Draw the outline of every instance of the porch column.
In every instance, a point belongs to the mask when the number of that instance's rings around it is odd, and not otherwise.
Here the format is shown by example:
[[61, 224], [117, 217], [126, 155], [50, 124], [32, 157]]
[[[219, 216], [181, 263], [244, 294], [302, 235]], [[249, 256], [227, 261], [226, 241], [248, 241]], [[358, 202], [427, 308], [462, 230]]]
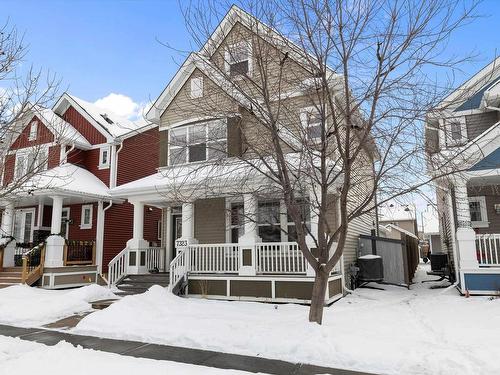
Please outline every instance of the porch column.
[[64, 265], [63, 262], [65, 239], [60, 234], [62, 217], [63, 197], [59, 196], [52, 196], [51, 198], [53, 202], [52, 207], [51, 234], [46, 240], [46, 244], [45, 267], [60, 267]]
[[[5, 203], [4, 210], [2, 215], [1, 236], [4, 237], [11, 237], [13, 233], [13, 224], [15, 211], [14, 210], [14, 204], [12, 201], [8, 201]], [[12, 241], [4, 248], [3, 260], [3, 264], [0, 264], [0, 269], [3, 267], [14, 267], [14, 260], [16, 241]]]
[[454, 183], [455, 193], [457, 224], [456, 238], [459, 255], [459, 260], [461, 272], [465, 269], [475, 269], [479, 268], [476, 252], [476, 236], [474, 231], [471, 226], [470, 210], [467, 190], [466, 179], [462, 178], [456, 178]]
[[256, 261], [256, 243], [261, 241], [261, 239], [258, 235], [258, 228], [257, 224], [258, 214], [258, 200], [256, 196], [252, 194], [243, 194], [244, 210], [244, 235], [240, 237], [238, 242], [240, 247], [239, 266], [239, 275], [256, 275], [257, 268]]
[[103, 201], [98, 201], [97, 216], [96, 240], [96, 246], [95, 263], [97, 266], [98, 274], [102, 274], [103, 247], [104, 235], [105, 216], [104, 212]]
[[2, 216], [1, 235], [3, 237], [8, 237], [12, 236], [13, 225], [14, 211], [14, 203], [11, 201], [7, 201], [9, 202], [6, 202]]
[[181, 239], [186, 240], [194, 240], [194, 202], [182, 203], [182, 234]]
[[133, 205], [133, 238], [127, 241], [127, 247], [129, 250], [129, 255], [128, 274], [136, 274], [147, 273], [146, 260], [146, 250], [149, 246], [148, 242], [144, 240], [144, 202], [138, 201], [130, 201]]

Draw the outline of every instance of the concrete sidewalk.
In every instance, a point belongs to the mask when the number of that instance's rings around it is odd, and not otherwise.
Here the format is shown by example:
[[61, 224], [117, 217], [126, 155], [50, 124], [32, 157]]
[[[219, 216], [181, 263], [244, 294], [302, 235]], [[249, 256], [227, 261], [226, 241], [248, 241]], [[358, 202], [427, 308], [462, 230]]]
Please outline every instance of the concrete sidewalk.
[[154, 344], [132, 341], [119, 340], [71, 334], [52, 330], [31, 328], [22, 328], [4, 325], [0, 325], [0, 335], [15, 337], [48, 345], [54, 345], [63, 340], [74, 345], [79, 345], [85, 348], [135, 357], [163, 360], [199, 365], [215, 368], [239, 370], [250, 372], [259, 372], [276, 375], [303, 375], [322, 374], [345, 375], [371, 375], [366, 373], [301, 364], [296, 364], [288, 362], [257, 357], [239, 355], [203, 350]]

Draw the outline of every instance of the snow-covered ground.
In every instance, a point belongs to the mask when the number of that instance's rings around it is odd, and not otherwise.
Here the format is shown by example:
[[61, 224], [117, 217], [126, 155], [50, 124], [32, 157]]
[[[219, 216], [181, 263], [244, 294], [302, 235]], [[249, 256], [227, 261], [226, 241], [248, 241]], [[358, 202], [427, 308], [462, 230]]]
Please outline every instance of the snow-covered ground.
[[200, 366], [172, 362], [138, 358], [124, 356], [76, 347], [66, 342], [61, 342], [52, 347], [15, 338], [0, 336], [0, 375], [25, 374], [54, 375], [86, 375], [90, 373], [101, 374], [135, 375], [141, 373], [152, 375], [176, 374], [191, 375], [251, 375], [247, 372], [216, 369]]
[[109, 289], [95, 284], [92, 284], [78, 289], [64, 290], [46, 290], [38, 288], [34, 288], [24, 285], [17, 285], [0, 289], [0, 324], [7, 324], [28, 327], [37, 327], [60, 319], [69, 316], [91, 310], [91, 306], [89, 302], [101, 299], [112, 298], [117, 298]]
[[500, 344], [500, 300], [483, 297], [463, 298], [454, 290], [429, 290], [430, 284], [420, 284], [427, 266], [422, 266], [419, 271], [415, 284], [410, 291], [403, 288], [387, 286], [385, 291], [362, 289], [325, 309], [323, 326], [307, 323], [308, 306], [280, 305], [240, 302], [230, 302], [180, 298], [171, 295], [158, 285], [142, 295], [125, 297], [108, 308], [85, 317], [72, 331], [76, 333], [137, 340], [251, 355], [387, 374], [500, 374]]

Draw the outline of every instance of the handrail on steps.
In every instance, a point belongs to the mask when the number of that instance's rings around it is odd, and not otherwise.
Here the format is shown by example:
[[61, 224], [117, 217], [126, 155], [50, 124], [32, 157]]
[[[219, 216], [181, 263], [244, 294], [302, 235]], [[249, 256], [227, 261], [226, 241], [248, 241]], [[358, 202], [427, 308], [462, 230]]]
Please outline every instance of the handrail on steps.
[[189, 247], [179, 251], [179, 252], [170, 264], [170, 269], [169, 276], [170, 280], [169, 285], [169, 292], [176, 293], [179, 282], [186, 282], [189, 270]]
[[33, 285], [43, 274], [44, 265], [45, 257], [45, 243], [41, 243], [34, 247], [23, 255], [22, 260], [22, 284]]
[[108, 287], [111, 287], [117, 284], [120, 280], [126, 276], [127, 270], [128, 260], [129, 254], [129, 250], [126, 246], [122, 251], [115, 256], [108, 264]]

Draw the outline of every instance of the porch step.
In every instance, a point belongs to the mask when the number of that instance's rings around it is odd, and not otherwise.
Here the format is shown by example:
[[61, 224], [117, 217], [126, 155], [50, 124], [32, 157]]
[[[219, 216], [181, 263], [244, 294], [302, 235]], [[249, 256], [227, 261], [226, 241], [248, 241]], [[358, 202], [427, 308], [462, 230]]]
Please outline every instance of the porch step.
[[22, 268], [20, 267], [4, 267], [2, 271], [0, 273], [0, 288], [3, 288], [21, 283], [22, 279]]
[[116, 294], [122, 296], [128, 295], [139, 294], [146, 292], [150, 287], [154, 285], [158, 285], [166, 288], [169, 284], [169, 273], [158, 273], [156, 274], [128, 275], [116, 285], [119, 290]]

